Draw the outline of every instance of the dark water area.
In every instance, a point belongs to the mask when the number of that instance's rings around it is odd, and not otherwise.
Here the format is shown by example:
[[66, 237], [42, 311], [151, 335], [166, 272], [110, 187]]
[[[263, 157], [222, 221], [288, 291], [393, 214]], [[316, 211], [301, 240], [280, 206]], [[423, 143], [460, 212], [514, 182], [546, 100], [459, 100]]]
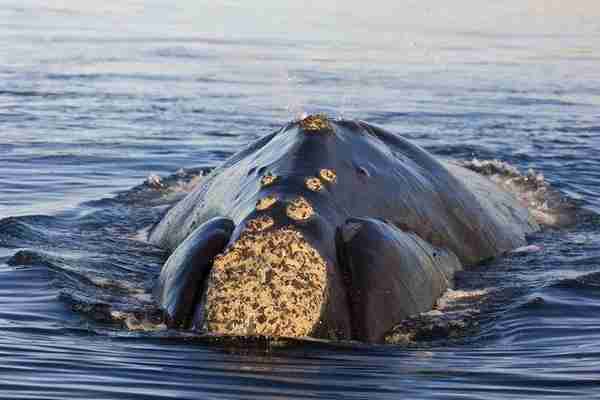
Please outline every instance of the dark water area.
[[[186, 184], [203, 169], [213, 167], [252, 141], [304, 113], [325, 112], [332, 116], [362, 119], [399, 133], [443, 158], [505, 161], [525, 172], [531, 168], [586, 209], [600, 214], [600, 7], [594, 2], [505, 1], [497, 5], [465, 0], [446, 5], [323, 2], [310, 8], [277, 2], [113, 2], [91, 5], [68, 0], [56, 6], [34, 1], [0, 1], [0, 365], [0, 399], [319, 398], [451, 399], [594, 398], [600, 391], [600, 221], [590, 217], [567, 229], [542, 231], [529, 239], [541, 251], [513, 254], [467, 270], [458, 277], [456, 290], [488, 293], [477, 305], [476, 329], [454, 338], [421, 341], [409, 346], [308, 342], [283, 344], [251, 343], [235, 346], [165, 329], [158, 319], [151, 290], [166, 253], [141, 240], [141, 233], [186, 191]], [[160, 190], [142, 184], [152, 173], [168, 178]]]

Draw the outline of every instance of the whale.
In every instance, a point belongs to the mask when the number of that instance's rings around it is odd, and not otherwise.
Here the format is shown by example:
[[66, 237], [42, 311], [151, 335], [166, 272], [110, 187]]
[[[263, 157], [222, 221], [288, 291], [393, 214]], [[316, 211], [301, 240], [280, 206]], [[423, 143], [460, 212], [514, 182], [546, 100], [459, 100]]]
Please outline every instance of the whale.
[[429, 311], [448, 288], [453, 288], [456, 272], [528, 244], [527, 236], [541, 227], [520, 199], [483, 175], [435, 156], [399, 134], [360, 120], [334, 119], [320, 113], [287, 123], [226, 160], [198, 183], [188, 195], [171, 207], [149, 233], [149, 242], [167, 250], [169, 255], [158, 277], [156, 296], [169, 327], [222, 336], [256, 336], [380, 342], [396, 324], [411, 315]]

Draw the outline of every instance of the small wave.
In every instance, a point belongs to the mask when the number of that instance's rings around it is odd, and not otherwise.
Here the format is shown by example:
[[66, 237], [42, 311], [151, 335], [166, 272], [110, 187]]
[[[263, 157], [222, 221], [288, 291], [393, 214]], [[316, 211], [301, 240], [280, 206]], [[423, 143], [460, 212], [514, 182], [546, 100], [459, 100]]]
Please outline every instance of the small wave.
[[600, 271], [581, 275], [575, 278], [564, 279], [551, 285], [552, 288], [569, 289], [576, 290], [587, 289], [591, 289], [596, 290], [600, 297]]
[[168, 58], [172, 59], [201, 60], [215, 59], [215, 56], [204, 52], [200, 52], [197, 50], [188, 48], [181, 46], [176, 47], [171, 47], [161, 48], [153, 52], [153, 55], [160, 57]]
[[0, 96], [23, 97], [34, 97], [49, 98], [53, 98], [63, 96], [65, 96], [65, 93], [43, 92], [37, 91], [19, 90], [21, 91], [15, 90], [0, 90]]
[[467, 158], [477, 156], [475, 157], [487, 158], [492, 157], [496, 154], [487, 147], [481, 145], [469, 144], [464, 144], [454, 145], [444, 144], [442, 145], [434, 145], [426, 146], [426, 149], [430, 152], [436, 155], [448, 158], [452, 157], [454, 159]]
[[[120, 309], [113, 304], [102, 302], [97, 299], [72, 292], [66, 292], [64, 291], [60, 293], [60, 300], [64, 303], [69, 305], [72, 311], [98, 324], [109, 325], [118, 329], [127, 329], [130, 331], [142, 331], [146, 332], [155, 331], [166, 330], [162, 314], [158, 308], [154, 307], [137, 308], [136, 310], [126, 310]], [[94, 329], [99, 333], [103, 332], [102, 327], [98, 326]]]
[[570, 133], [589, 134], [593, 133], [597, 134], [600, 133], [600, 125], [589, 125], [591, 126], [575, 127], [562, 127], [554, 129], [558, 132], [565, 133]]
[[124, 164], [129, 158], [112, 155], [108, 156], [94, 155], [89, 155], [77, 153], [62, 153], [60, 154], [56, 154], [36, 156], [31, 157], [20, 160], [19, 162], [25, 164], [36, 164], [53, 165], [57, 164], [62, 166], [67, 165], [79, 165], [86, 164], [84, 165], [107, 164]]
[[468, 337], [474, 337], [478, 330], [481, 311], [481, 305], [488, 297], [490, 289], [480, 289], [467, 291], [449, 289], [438, 301], [434, 310], [409, 317], [399, 323], [385, 337], [385, 343], [406, 346], [422, 346], [426, 344], [463, 340]]
[[23, 217], [9, 217], [0, 220], [0, 246], [5, 247], [21, 247], [27, 244], [43, 242], [49, 242], [51, 238], [51, 234], [48, 230], [48, 224], [55, 221], [54, 217], [44, 216], [27, 216]]
[[504, 104], [514, 105], [519, 106], [538, 106], [542, 105], [559, 106], [579, 106], [583, 104], [554, 99], [546, 98], [515, 97], [509, 97], [500, 101]]
[[489, 119], [496, 121], [499, 119], [511, 120], [524, 118], [523, 116], [516, 114], [503, 113], [479, 112], [444, 113], [442, 112], [424, 112], [420, 111], [408, 112], [395, 112], [379, 111], [369, 113], [366, 119], [373, 123], [384, 123], [389, 124], [397, 119], [401, 121], [412, 120], [424, 121], [433, 120], [462, 120], [472, 121]]
[[26, 250], [17, 251], [12, 257], [10, 257], [7, 262], [7, 265], [15, 267], [22, 267], [36, 265], [50, 265], [48, 258], [48, 256], [38, 251]]
[[51, 73], [47, 75], [48, 80], [69, 81], [109, 81], [107, 80], [116, 81], [121, 81], [125, 80], [130, 81], [148, 81], [171, 82], [181, 82], [190, 80], [191, 78], [186, 79], [185, 77], [165, 74], [150, 74], [138, 73], [134, 74], [116, 73]]
[[[87, 276], [80, 268], [76, 266], [79, 261], [77, 257], [68, 257], [52, 253], [47, 251], [24, 249], [16, 252], [7, 262], [8, 266], [19, 267], [43, 266], [56, 275], [60, 275], [60, 285], [71, 284], [75, 286], [89, 285], [94, 285], [94, 281]], [[81, 255], [81, 258], [86, 258], [90, 256]]]
[[20, 111], [18, 112], [0, 112], [0, 119], [4, 121], [19, 122], [29, 122], [41, 120], [39, 116], [32, 113]]
[[144, 206], [154, 206], [171, 204], [180, 199], [192, 190], [212, 169], [210, 168], [202, 168], [184, 169], [182, 168], [175, 173], [164, 178], [158, 175], [153, 174], [149, 175], [145, 182], [126, 191], [118, 193], [115, 197], [108, 200], [131, 205]]
[[166, 331], [167, 327], [163, 317], [162, 312], [157, 308], [143, 312], [138, 310], [133, 312], [113, 311], [110, 312], [110, 316], [113, 321], [120, 322], [130, 331], [154, 332], [159, 331]]

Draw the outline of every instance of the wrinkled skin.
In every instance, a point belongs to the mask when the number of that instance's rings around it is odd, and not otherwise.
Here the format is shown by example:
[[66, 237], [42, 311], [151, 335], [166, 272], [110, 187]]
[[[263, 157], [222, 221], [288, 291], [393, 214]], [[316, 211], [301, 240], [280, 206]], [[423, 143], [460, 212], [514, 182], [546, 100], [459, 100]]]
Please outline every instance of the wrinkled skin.
[[[218, 167], [185, 198], [171, 209], [150, 233], [150, 241], [175, 252], [166, 263], [160, 283], [161, 304], [173, 326], [191, 327], [202, 332], [227, 335], [309, 336], [331, 339], [352, 339], [376, 342], [401, 319], [412, 313], [427, 311], [452, 283], [453, 273], [465, 265], [472, 265], [525, 244], [525, 235], [539, 228], [527, 211], [513, 196], [478, 174], [438, 160], [421, 148], [398, 135], [360, 121], [336, 121], [312, 115], [265, 136]], [[220, 233], [211, 234], [215, 219], [220, 227], [230, 221], [233, 228], [226, 245]], [[192, 269], [196, 262], [203, 273], [177, 272]], [[183, 310], [177, 316], [168, 311]], [[192, 286], [188, 279], [198, 280]]]

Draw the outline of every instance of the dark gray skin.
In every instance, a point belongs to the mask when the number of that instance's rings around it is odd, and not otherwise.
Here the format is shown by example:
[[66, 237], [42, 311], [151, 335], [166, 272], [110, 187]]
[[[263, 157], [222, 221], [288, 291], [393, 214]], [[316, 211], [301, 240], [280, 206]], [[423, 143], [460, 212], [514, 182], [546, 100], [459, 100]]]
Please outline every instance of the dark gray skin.
[[[455, 165], [440, 161], [420, 147], [395, 134], [361, 121], [333, 121], [318, 116], [291, 123], [276, 132], [265, 136], [218, 167], [185, 198], [171, 209], [150, 233], [150, 242], [174, 252], [165, 265], [160, 280], [160, 302], [171, 326], [201, 328], [204, 316], [200, 308], [213, 258], [237, 242], [245, 232], [250, 221], [268, 215], [275, 222], [268, 230], [291, 227], [301, 233], [327, 263], [326, 294], [317, 319], [307, 335], [327, 339], [349, 339], [377, 342], [398, 322], [409, 315], [430, 310], [445, 290], [451, 286], [454, 273], [465, 265], [472, 265], [526, 244], [525, 235], [539, 229], [525, 208], [513, 196], [482, 176]], [[286, 215], [286, 206], [299, 195], [308, 200], [315, 213], [306, 220], [296, 220]], [[305, 181], [307, 177], [318, 177], [322, 167], [334, 171], [337, 177], [331, 182], [321, 179], [324, 187], [319, 191], [308, 190]], [[257, 202], [269, 195], [277, 196], [277, 203], [265, 210], [256, 210]], [[250, 322], [242, 333], [249, 335], [265, 335]], [[261, 178], [268, 174], [277, 176], [276, 181], [267, 186], [261, 186]], [[269, 330], [266, 334], [278, 336], [278, 332]], [[318, 124], [309, 124], [311, 118]]]

